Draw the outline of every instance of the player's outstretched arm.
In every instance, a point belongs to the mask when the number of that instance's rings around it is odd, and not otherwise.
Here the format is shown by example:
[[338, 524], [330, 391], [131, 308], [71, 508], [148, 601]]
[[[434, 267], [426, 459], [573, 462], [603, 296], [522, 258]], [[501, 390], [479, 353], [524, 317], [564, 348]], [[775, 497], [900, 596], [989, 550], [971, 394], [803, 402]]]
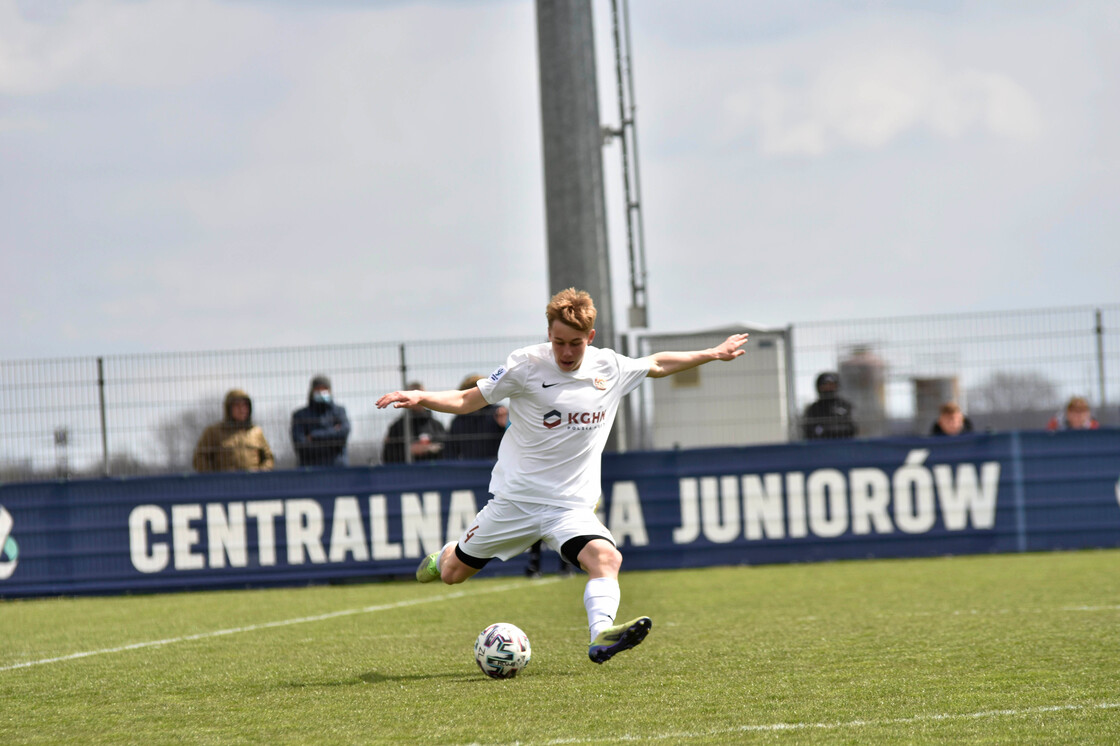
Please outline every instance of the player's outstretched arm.
[[745, 333], [731, 335], [720, 345], [704, 350], [685, 352], [660, 352], [649, 356], [650, 364], [649, 376], [656, 378], [663, 377], [716, 360], [729, 361], [745, 354], [742, 346], [747, 340], [749, 335]]
[[382, 409], [392, 405], [396, 408], [410, 407], [418, 405], [439, 412], [454, 414], [463, 414], [480, 410], [487, 402], [476, 386], [465, 391], [453, 390], [434, 392], [414, 390], [392, 392], [381, 397], [376, 403], [377, 408]]

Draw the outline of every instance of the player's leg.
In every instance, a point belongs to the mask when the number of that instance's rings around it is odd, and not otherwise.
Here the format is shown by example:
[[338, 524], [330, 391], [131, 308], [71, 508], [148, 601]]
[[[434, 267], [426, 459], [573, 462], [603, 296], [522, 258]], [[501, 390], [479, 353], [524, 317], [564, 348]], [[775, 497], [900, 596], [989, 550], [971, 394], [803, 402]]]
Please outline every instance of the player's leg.
[[605, 537], [586, 535], [567, 541], [564, 546], [568, 554], [575, 550], [579, 543], [584, 545], [576, 551], [576, 559], [580, 567], [586, 571], [591, 579], [607, 578], [616, 580], [622, 563], [622, 555], [615, 546], [612, 540]]
[[418, 566], [415, 575], [418, 582], [425, 583], [432, 582], [441, 578], [441, 566], [444, 556], [450, 548], [454, 547], [455, 542], [448, 542], [440, 551], [429, 554], [424, 558]]
[[[578, 564], [588, 573], [589, 578], [585, 587], [583, 599], [588, 619], [590, 639], [595, 640], [599, 633], [614, 624], [621, 598], [620, 586], [617, 579], [622, 560], [621, 554], [611, 542], [603, 538], [593, 538], [589, 536], [582, 536], [568, 541], [564, 547], [567, 551], [561, 553], [575, 553]], [[580, 542], [587, 542], [580, 550], [574, 551]]]
[[456, 542], [449, 542], [441, 550], [426, 557], [417, 570], [417, 579], [424, 583], [439, 579], [450, 585], [461, 583], [473, 576], [494, 558], [505, 560], [522, 553], [539, 537], [539, 522], [535, 514], [540, 506], [526, 506], [496, 497], [487, 503]]
[[457, 542], [452, 541], [447, 543], [441, 550], [425, 557], [417, 568], [416, 577], [419, 582], [425, 583], [440, 580], [447, 584], [457, 584], [465, 581], [478, 572], [485, 565], [488, 560], [481, 560], [465, 556], [461, 557], [458, 549]]
[[489, 562], [491, 558], [478, 558], [465, 554], [457, 544], [449, 549], [445, 548], [440, 564], [440, 573], [441, 579], [445, 584], [452, 585], [464, 582], [482, 569]]
[[617, 578], [622, 560], [621, 554], [612, 543], [604, 539], [596, 539], [589, 542], [577, 555], [580, 564], [590, 575], [584, 594], [584, 602], [589, 622], [590, 643], [588, 653], [590, 659], [597, 663], [603, 663], [619, 653], [637, 646], [644, 640], [652, 626], [651, 618], [643, 616], [618, 624], [614, 623], [620, 602], [620, 589]]
[[612, 536], [591, 511], [570, 511], [553, 525], [554, 533], [545, 535], [552, 541], [560, 541], [560, 553], [571, 563], [584, 569], [589, 575], [583, 598], [588, 619], [590, 640], [589, 657], [596, 663], [604, 662], [620, 652], [634, 647], [642, 642], [652, 626], [651, 620], [644, 616], [619, 624], [614, 624], [621, 598], [618, 576], [623, 557], [616, 547]]

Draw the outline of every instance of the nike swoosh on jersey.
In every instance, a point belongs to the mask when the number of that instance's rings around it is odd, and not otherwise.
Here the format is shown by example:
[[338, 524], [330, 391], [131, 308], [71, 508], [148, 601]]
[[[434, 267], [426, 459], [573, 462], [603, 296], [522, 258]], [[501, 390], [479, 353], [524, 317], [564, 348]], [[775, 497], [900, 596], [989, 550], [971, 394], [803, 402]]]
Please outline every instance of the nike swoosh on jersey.
[[557, 382], [555, 383], [543, 383], [541, 384], [542, 388], [547, 388], [558, 385], [563, 382]]

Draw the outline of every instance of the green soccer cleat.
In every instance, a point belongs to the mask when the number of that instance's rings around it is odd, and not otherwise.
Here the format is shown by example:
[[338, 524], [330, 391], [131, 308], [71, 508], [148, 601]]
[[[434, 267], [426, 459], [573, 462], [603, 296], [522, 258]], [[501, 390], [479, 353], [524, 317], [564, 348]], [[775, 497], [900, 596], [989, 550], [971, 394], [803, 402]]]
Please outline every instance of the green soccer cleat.
[[637, 646], [644, 640], [652, 627], [652, 623], [649, 617], [642, 616], [625, 623], [612, 626], [600, 633], [590, 645], [588, 653], [591, 661], [601, 664], [611, 659], [614, 655]]
[[434, 552], [424, 558], [418, 567], [415, 574], [418, 582], [425, 583], [432, 582], [440, 579], [441, 575], [437, 565], [437, 561], [439, 556], [439, 552]]

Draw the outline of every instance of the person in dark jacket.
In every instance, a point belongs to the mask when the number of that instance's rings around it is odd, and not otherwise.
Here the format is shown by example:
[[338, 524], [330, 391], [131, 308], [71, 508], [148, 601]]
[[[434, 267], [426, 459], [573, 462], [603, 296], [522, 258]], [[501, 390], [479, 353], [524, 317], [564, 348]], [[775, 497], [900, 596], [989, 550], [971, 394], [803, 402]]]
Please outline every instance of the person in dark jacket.
[[[448, 456], [452, 459], [497, 460], [498, 450], [508, 422], [508, 409], [502, 405], [487, 404], [483, 408], [471, 413], [457, 415], [452, 421], [447, 442]], [[464, 379], [460, 386], [461, 392], [473, 388], [482, 376], [472, 375]]]
[[964, 433], [970, 433], [974, 430], [972, 423], [955, 402], [947, 402], [941, 405], [938, 418], [931, 427], [930, 435], [937, 436], [955, 436]]
[[[411, 407], [405, 407], [406, 411], [389, 427], [382, 450], [382, 462], [387, 464], [407, 462], [405, 448], [406, 441], [405, 428], [407, 419], [410, 437], [409, 446], [412, 462], [437, 460], [443, 458], [447, 431], [441, 422], [433, 417], [431, 410], [419, 405]], [[412, 390], [421, 391], [426, 389], [418, 382], [410, 382], [407, 387]]]
[[852, 405], [838, 395], [839, 385], [839, 375], [833, 372], [823, 372], [818, 377], [815, 384], [820, 398], [807, 407], [802, 424], [805, 439], [839, 439], [855, 437], [857, 429], [852, 417]]
[[327, 376], [320, 374], [311, 379], [307, 406], [294, 412], [291, 421], [291, 436], [300, 467], [329, 466], [347, 466], [347, 443], [351, 428], [345, 409], [333, 401], [331, 382]]

